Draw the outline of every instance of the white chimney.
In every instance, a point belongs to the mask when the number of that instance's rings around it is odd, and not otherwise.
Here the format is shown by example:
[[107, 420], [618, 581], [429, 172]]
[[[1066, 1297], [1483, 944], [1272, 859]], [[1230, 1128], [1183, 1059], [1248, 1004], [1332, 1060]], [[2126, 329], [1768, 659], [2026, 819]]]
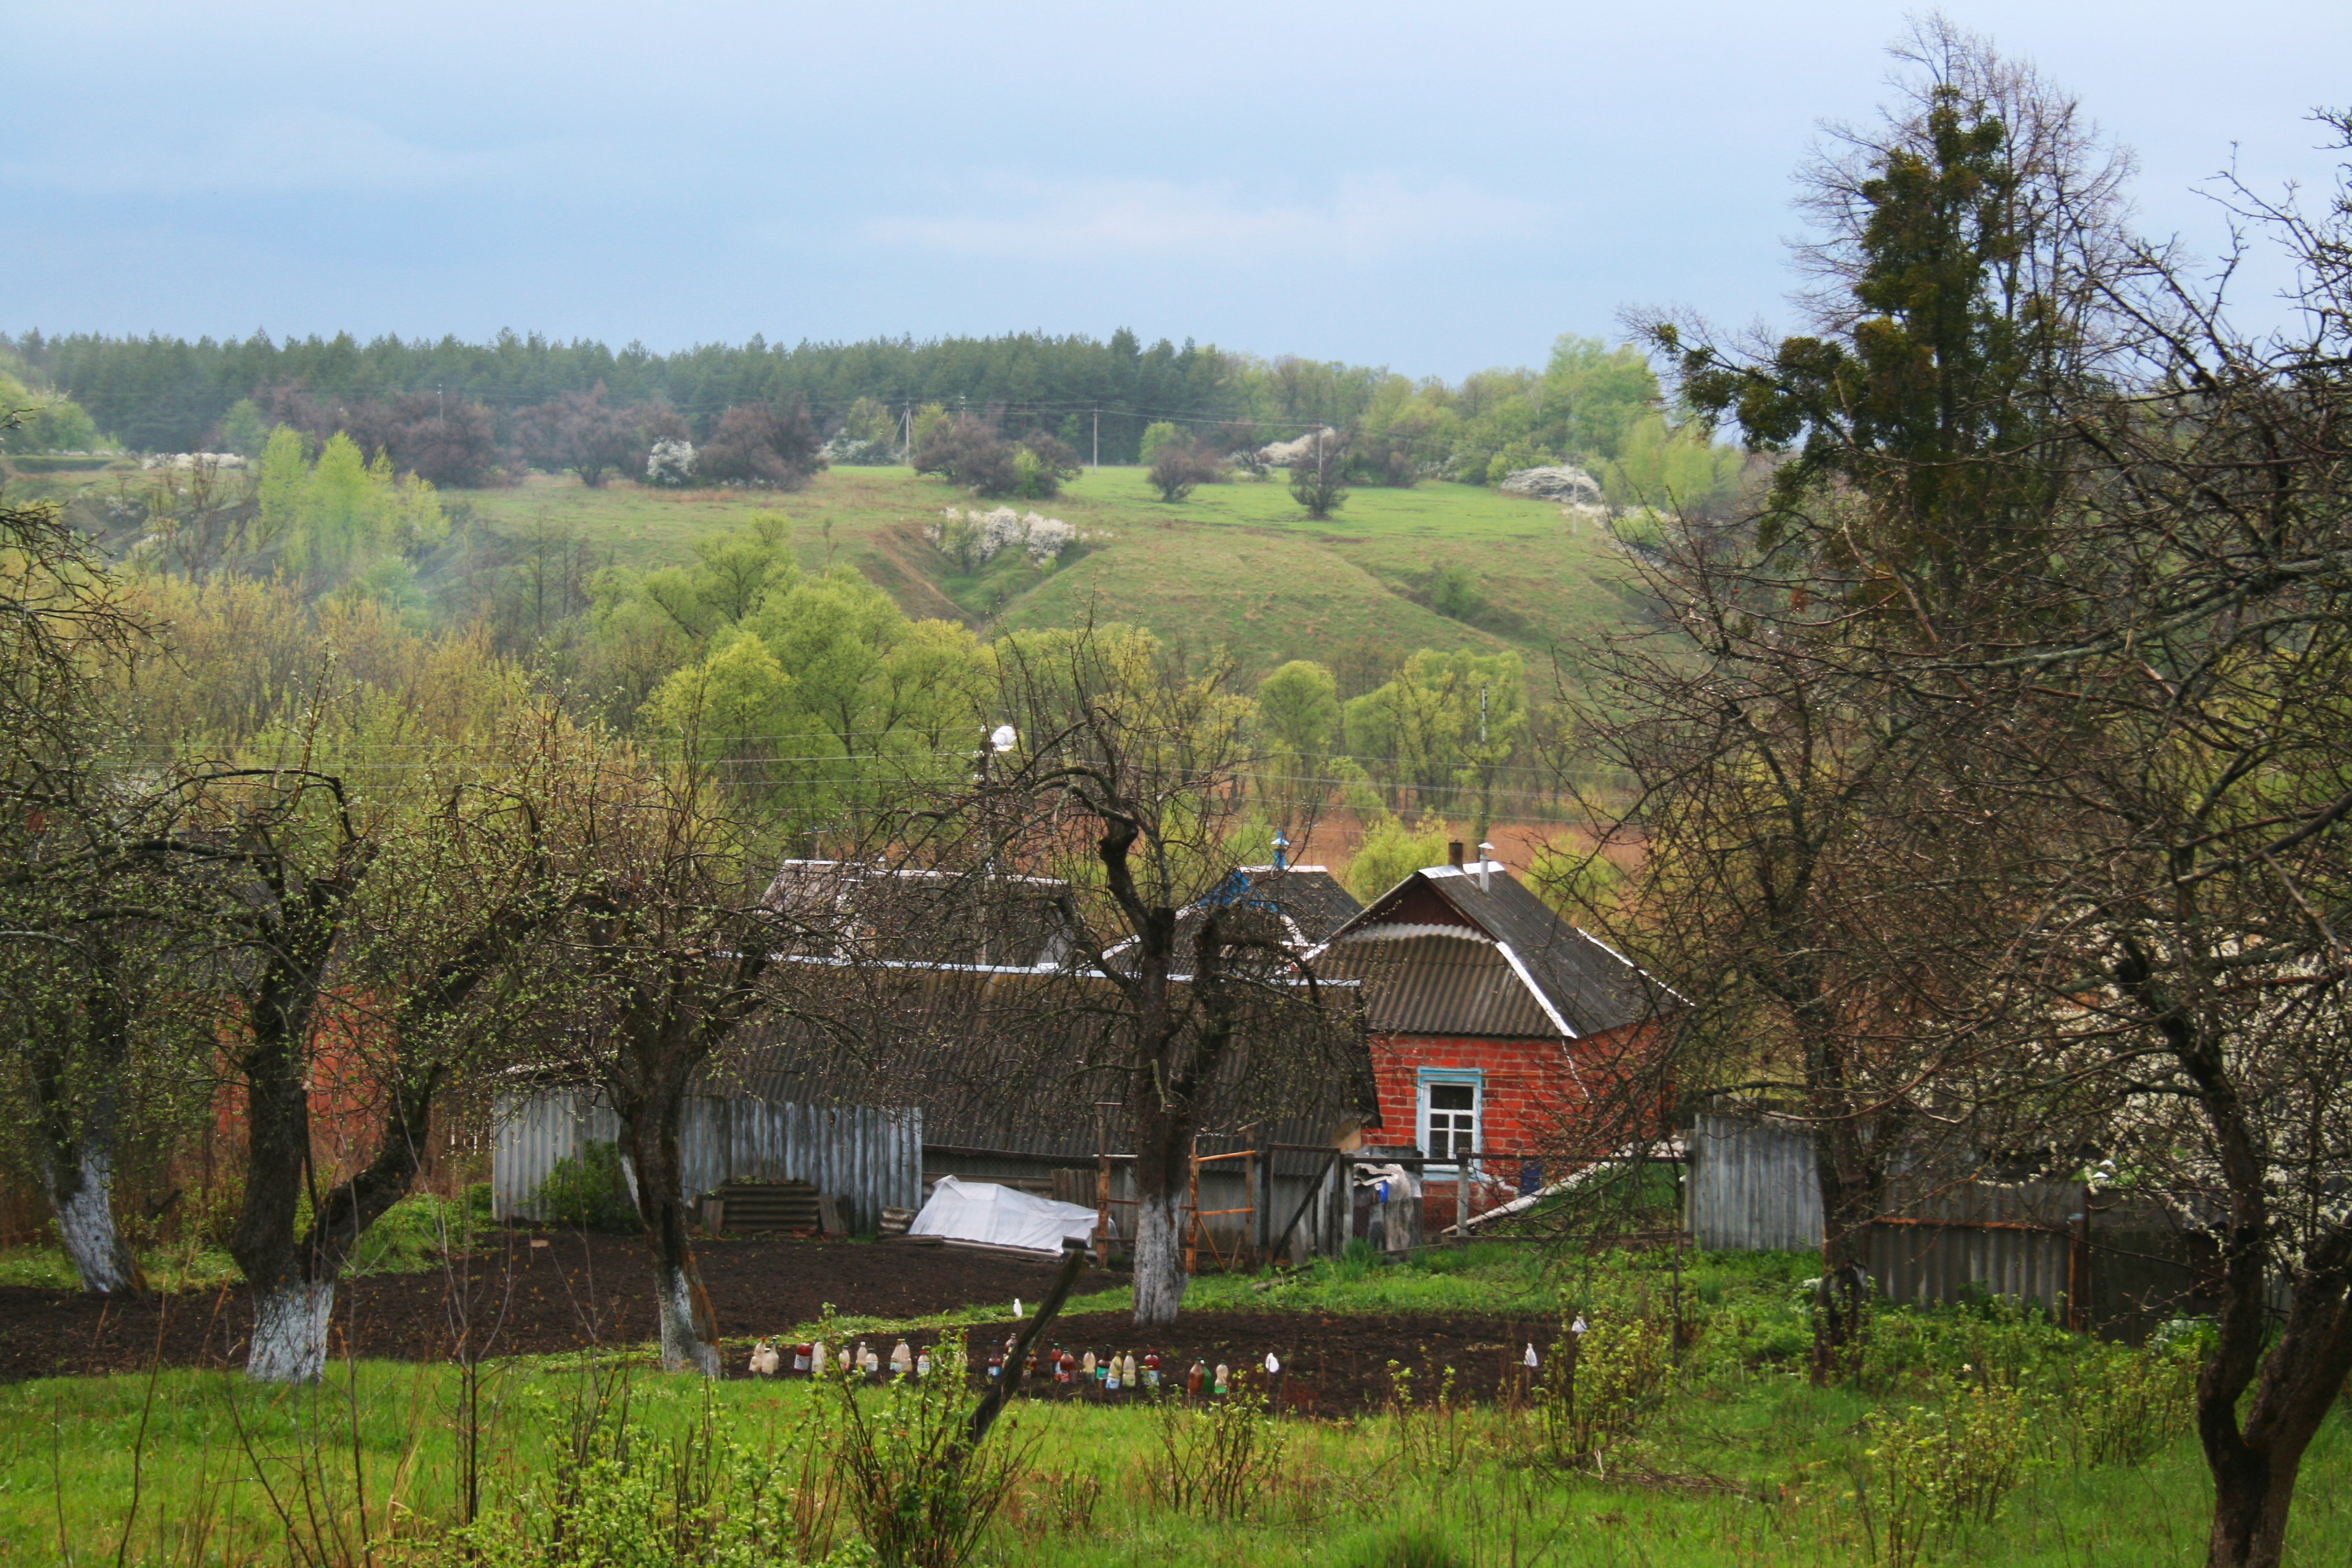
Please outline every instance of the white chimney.
[[1482, 841], [1479, 845], [1480, 861], [1478, 868], [1478, 881], [1482, 894], [1490, 891], [1490, 874], [1494, 847], [1491, 842]]

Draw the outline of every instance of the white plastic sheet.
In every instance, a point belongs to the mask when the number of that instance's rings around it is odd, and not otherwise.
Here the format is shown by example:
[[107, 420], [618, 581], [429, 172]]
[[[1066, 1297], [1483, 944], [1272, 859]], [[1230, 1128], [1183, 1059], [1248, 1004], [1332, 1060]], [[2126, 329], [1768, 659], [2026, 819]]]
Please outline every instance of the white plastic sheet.
[[909, 1226], [909, 1235], [939, 1237], [1058, 1254], [1066, 1238], [1085, 1241], [1092, 1237], [1097, 1215], [1092, 1209], [1044, 1198], [994, 1184], [967, 1183], [951, 1176], [940, 1179], [932, 1194]]

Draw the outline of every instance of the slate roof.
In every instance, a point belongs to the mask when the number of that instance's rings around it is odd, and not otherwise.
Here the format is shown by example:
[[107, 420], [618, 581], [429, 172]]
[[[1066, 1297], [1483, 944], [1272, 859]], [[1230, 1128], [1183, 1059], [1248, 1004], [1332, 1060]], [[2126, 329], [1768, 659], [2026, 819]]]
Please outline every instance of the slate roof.
[[1277, 944], [1297, 955], [1323, 944], [1364, 907], [1325, 867], [1237, 867], [1217, 887], [1179, 913], [1176, 952], [1189, 955], [1207, 906], [1225, 906], [1227, 927]]
[[1341, 926], [1320, 955], [1327, 973], [1366, 979], [1370, 1026], [1375, 1032], [1525, 1038], [1589, 1038], [1681, 1007], [1683, 1000], [1591, 934], [1562, 920], [1497, 863], [1489, 863], [1483, 890], [1477, 864], [1428, 868], [1412, 874]]

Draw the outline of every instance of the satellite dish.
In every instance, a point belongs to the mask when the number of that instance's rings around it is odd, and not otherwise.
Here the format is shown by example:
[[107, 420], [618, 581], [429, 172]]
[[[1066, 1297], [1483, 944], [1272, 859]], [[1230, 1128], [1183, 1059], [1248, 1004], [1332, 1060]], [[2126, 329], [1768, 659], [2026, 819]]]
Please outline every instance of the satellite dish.
[[1011, 724], [1002, 724], [992, 732], [989, 739], [992, 749], [998, 752], [1009, 751], [1017, 742], [1017, 732]]

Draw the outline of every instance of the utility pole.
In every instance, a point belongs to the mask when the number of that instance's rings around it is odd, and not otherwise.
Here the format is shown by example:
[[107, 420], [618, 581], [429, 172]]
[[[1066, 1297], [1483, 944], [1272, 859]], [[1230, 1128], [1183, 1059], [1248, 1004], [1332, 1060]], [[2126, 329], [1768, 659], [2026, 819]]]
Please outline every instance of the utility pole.
[[1482, 682], [1480, 692], [1479, 754], [1481, 776], [1481, 793], [1477, 837], [1482, 843], [1486, 839], [1491, 824], [1491, 805], [1493, 760], [1487, 747], [1488, 686]]
[[1098, 473], [1099, 468], [1099, 410], [1098, 406], [1092, 410], [1093, 437], [1092, 467]]
[[902, 462], [911, 466], [911, 422], [912, 404], [910, 398], [902, 409]]

